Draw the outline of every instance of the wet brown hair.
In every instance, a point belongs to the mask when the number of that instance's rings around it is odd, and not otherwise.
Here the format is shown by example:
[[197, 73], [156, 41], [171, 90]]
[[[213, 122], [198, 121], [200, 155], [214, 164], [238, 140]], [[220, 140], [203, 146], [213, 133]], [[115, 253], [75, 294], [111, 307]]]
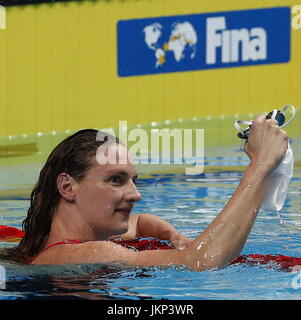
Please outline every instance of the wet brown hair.
[[20, 262], [25, 263], [29, 261], [39, 253], [45, 245], [50, 231], [53, 216], [61, 197], [57, 187], [57, 178], [60, 173], [67, 173], [78, 182], [82, 180], [89, 169], [95, 165], [95, 158], [98, 148], [104, 144], [108, 145], [112, 143], [121, 143], [118, 138], [106, 133], [92, 129], [83, 129], [68, 137], [56, 146], [49, 156], [45, 164], [41, 170], [38, 181], [31, 193], [30, 202], [30, 206], [26, 217], [22, 224], [25, 235], [17, 247], [6, 250], [6, 254], [0, 254], [0, 258], [3, 258]]

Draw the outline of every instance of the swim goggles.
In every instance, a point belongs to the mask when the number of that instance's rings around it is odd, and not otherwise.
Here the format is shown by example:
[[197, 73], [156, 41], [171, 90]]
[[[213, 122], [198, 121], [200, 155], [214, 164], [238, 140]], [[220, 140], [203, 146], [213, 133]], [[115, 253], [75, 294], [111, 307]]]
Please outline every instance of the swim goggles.
[[[275, 109], [269, 113], [267, 114], [266, 119], [273, 119], [277, 120], [279, 128], [283, 128], [289, 124], [294, 120], [296, 113], [295, 107], [291, 105], [286, 105], [281, 111], [277, 109]], [[247, 140], [249, 138], [251, 126], [253, 121], [251, 120], [247, 121], [243, 120], [236, 120], [234, 124], [234, 125], [238, 131], [239, 131], [237, 135], [239, 138]], [[291, 117], [285, 123], [285, 113], [286, 113], [289, 108], [291, 111]], [[242, 125], [249, 126], [245, 129], [244, 129], [240, 126]]]

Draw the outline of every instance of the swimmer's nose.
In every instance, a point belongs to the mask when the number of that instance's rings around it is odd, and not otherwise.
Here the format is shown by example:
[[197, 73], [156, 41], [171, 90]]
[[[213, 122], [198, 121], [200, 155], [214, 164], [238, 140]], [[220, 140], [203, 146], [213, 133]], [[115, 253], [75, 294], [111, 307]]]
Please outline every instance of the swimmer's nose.
[[135, 184], [133, 181], [130, 181], [129, 184], [125, 197], [125, 200], [131, 202], [136, 202], [140, 201], [142, 197]]

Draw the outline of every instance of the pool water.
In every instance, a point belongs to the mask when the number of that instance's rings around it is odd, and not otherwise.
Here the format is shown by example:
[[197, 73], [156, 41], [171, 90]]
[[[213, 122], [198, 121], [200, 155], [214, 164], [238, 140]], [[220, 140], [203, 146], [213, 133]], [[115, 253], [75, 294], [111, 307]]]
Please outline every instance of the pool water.
[[[128, 268], [98, 264], [88, 265], [45, 266], [21, 265], [0, 261], [0, 265], [5, 271], [5, 288], [0, 289], [0, 299], [131, 299], [135, 300], [156, 299], [187, 300], [204, 299], [226, 300], [247, 299], [301, 299], [301, 272], [285, 272], [266, 266], [231, 265], [220, 270], [199, 272], [195, 272], [183, 267], [152, 268]], [[221, 165], [221, 170], [196, 176], [187, 176], [183, 174], [149, 174], [138, 181], [138, 187], [144, 197], [135, 207], [134, 213], [151, 213], [165, 219], [177, 227], [185, 236], [195, 238], [217, 216], [233, 193], [242, 176], [241, 170], [225, 170]], [[301, 257], [301, 196], [301, 170], [297, 169], [294, 173], [285, 205], [280, 214], [270, 211], [261, 211], [250, 234], [242, 254], [279, 254]], [[37, 173], [36, 166], [23, 167], [22, 179], [16, 180], [16, 191], [6, 193], [2, 186], [0, 201], [0, 224], [20, 227], [29, 204], [29, 192]], [[211, 158], [211, 165], [213, 160], [223, 164], [233, 163], [235, 158]], [[244, 165], [247, 161], [236, 158], [240, 164]], [[11, 246], [14, 244], [1, 242], [1, 246]]]

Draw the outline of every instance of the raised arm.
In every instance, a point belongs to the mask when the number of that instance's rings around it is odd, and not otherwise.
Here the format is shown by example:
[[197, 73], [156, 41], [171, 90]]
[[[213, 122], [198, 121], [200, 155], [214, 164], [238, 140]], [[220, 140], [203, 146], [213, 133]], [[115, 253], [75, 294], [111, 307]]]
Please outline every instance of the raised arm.
[[188, 250], [192, 254], [198, 257], [193, 259], [195, 264], [193, 267], [199, 269], [205, 269], [213, 267], [221, 267], [229, 263], [236, 258], [242, 249], [255, 220], [260, 208], [265, 194], [267, 179], [272, 170], [281, 160], [285, 154], [288, 141], [287, 134], [276, 125], [274, 120], [266, 120], [264, 115], [260, 115], [254, 120], [251, 131], [251, 135], [248, 141], [245, 145], [245, 150], [251, 160], [242, 179], [233, 195], [222, 211], [213, 221], [203, 233], [196, 239]]

